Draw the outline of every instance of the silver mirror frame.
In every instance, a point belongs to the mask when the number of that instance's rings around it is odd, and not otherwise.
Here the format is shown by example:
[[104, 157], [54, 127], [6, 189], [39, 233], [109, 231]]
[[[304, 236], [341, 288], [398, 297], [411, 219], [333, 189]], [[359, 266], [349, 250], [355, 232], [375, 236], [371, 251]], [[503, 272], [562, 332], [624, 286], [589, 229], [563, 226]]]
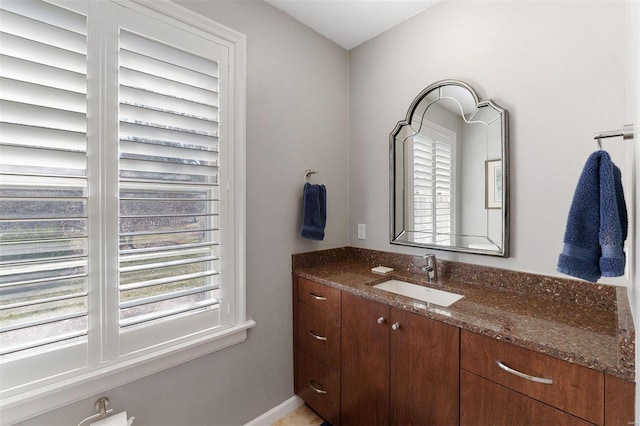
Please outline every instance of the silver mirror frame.
[[[400, 245], [449, 251], [504, 257], [509, 257], [510, 239], [510, 195], [509, 178], [510, 174], [509, 157], [509, 140], [508, 111], [489, 100], [481, 100], [476, 91], [467, 83], [457, 80], [442, 80], [432, 84], [419, 93], [410, 105], [404, 120], [398, 121], [389, 138], [390, 180], [390, 202], [389, 207], [390, 221], [390, 243]], [[439, 89], [444, 86], [459, 86], [469, 91], [472, 95], [478, 108], [485, 106], [489, 106], [500, 112], [501, 118], [501, 148], [503, 172], [502, 177], [503, 198], [502, 215], [502, 234], [503, 238], [501, 250], [492, 251], [457, 246], [446, 246], [397, 240], [400, 235], [396, 235], [396, 223], [395, 170], [396, 160], [395, 143], [396, 137], [404, 126], [410, 126], [412, 117], [420, 102], [430, 93], [434, 90]]]

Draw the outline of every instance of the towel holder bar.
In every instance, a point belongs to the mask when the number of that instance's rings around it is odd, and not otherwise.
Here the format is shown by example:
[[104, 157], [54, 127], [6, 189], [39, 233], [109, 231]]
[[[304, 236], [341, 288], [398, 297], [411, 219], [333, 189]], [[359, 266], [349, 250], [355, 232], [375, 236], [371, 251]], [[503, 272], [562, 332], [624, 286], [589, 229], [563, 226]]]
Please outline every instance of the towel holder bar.
[[633, 138], [634, 134], [634, 128], [633, 124], [625, 124], [622, 129], [594, 133], [594, 139], [598, 140], [608, 138], [615, 137], [619, 137], [621, 136], [624, 140]]
[[304, 180], [307, 181], [310, 175], [317, 174], [318, 174], [318, 171], [314, 171], [314, 170], [307, 169], [304, 173]]

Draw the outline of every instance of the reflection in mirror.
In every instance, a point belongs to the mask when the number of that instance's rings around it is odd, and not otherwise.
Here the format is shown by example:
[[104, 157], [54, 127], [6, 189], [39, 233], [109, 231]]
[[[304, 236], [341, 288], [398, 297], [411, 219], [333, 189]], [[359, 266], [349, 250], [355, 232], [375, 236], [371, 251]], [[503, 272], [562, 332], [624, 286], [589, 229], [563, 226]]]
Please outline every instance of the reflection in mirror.
[[391, 242], [397, 244], [508, 257], [508, 132], [507, 111], [489, 100], [480, 101], [478, 95], [468, 84], [452, 79], [433, 84], [421, 92], [410, 106], [405, 119], [397, 124], [390, 136], [391, 196]]

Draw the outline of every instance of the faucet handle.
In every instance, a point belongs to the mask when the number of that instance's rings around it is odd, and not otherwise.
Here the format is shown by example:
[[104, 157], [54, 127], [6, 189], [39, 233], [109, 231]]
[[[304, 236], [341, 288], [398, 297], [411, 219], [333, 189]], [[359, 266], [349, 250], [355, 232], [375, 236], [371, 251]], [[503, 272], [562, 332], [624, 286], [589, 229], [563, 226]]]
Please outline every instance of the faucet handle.
[[435, 254], [429, 254], [424, 255], [423, 257], [426, 261], [426, 265], [422, 267], [422, 271], [427, 273], [428, 278], [428, 282], [432, 283], [437, 281], [437, 265], [436, 258]]

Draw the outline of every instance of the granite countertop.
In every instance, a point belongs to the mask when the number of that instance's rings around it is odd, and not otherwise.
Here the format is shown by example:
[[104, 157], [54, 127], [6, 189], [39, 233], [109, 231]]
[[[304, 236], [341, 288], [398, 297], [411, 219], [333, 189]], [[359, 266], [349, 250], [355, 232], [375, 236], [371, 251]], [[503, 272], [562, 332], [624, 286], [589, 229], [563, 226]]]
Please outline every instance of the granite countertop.
[[[600, 371], [631, 381], [635, 381], [635, 335], [626, 288], [594, 284], [452, 262], [438, 261], [438, 284], [427, 284], [425, 275], [416, 266], [425, 262], [421, 257], [394, 254], [361, 249], [345, 248], [297, 255], [293, 256], [293, 274], [449, 324]], [[462, 299], [447, 307], [430, 304], [371, 287], [390, 279], [398, 279], [464, 295]], [[372, 273], [371, 267], [381, 265], [394, 267], [394, 272], [384, 275]]]

